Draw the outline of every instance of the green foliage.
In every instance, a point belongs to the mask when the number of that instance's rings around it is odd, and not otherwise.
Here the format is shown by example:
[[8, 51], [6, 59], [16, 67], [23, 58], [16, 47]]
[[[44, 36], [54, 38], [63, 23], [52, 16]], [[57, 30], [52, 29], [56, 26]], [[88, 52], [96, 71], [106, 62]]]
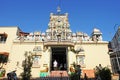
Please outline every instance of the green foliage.
[[21, 73], [22, 79], [23, 80], [30, 80], [31, 76], [31, 69], [33, 62], [33, 58], [31, 54], [31, 52], [25, 52], [25, 60], [23, 62], [23, 66], [22, 64], [23, 68], [23, 72]]
[[78, 77], [79, 76], [75, 73], [71, 73], [70, 76], [70, 80], [79, 80]]
[[76, 53], [75, 49], [72, 47], [69, 49], [74, 53]]
[[70, 75], [70, 79], [73, 80], [79, 80], [81, 74], [81, 70], [80, 65], [76, 65], [74, 62], [73, 64], [75, 71], [76, 72], [71, 73]]
[[109, 68], [107, 67], [97, 67], [96, 70], [95, 74], [97, 78], [98, 76], [102, 79], [100, 80], [111, 80], [111, 72]]
[[80, 48], [80, 49], [75, 50], [74, 47], [71, 47], [70, 49], [73, 53], [78, 54], [80, 53], [78, 52], [83, 52], [84, 50]]
[[0, 71], [0, 77], [4, 77], [6, 72], [7, 71], [3, 68], [1, 68]]

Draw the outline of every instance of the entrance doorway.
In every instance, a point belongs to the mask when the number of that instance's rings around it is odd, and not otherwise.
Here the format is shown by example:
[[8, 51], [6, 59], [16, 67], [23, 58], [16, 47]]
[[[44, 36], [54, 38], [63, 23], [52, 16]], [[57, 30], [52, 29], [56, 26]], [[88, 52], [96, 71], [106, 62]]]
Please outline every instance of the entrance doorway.
[[66, 47], [52, 47], [51, 50], [52, 50], [51, 59], [51, 70], [54, 70], [54, 65], [53, 64], [56, 59], [57, 63], [57, 70], [67, 70], [67, 60], [66, 51]]

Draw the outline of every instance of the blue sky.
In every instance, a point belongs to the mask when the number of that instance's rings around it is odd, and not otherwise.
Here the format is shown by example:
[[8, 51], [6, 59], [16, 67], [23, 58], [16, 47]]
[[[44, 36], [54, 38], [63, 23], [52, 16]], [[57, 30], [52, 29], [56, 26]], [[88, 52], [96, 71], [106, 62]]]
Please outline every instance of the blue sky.
[[[93, 28], [97, 28], [100, 29], [103, 34], [103, 40], [105, 40], [110, 41], [112, 38], [115, 32], [115, 31], [120, 24], [120, 0], [62, 0], [60, 1], [61, 13], [69, 13], [69, 17], [70, 27], [71, 28], [73, 32], [79, 31], [87, 33], [89, 36], [92, 32]], [[39, 31], [45, 32], [48, 27], [49, 17], [50, 13], [56, 13], [56, 9], [59, 3], [59, 0], [0, 0], [0, 26], [17, 26], [22, 29], [22, 31], [26, 32], [30, 32]], [[118, 24], [115, 29], [114, 31], [114, 28], [115, 24]]]

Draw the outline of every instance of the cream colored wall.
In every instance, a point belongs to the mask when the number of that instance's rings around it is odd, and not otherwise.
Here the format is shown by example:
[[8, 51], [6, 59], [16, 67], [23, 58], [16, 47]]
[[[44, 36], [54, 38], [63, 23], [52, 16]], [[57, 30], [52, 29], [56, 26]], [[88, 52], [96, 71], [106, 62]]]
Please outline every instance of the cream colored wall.
[[[104, 43], [97, 43], [99, 44], [94, 43], [80, 44], [75, 45], [75, 49], [78, 47], [82, 47], [84, 50], [84, 52], [82, 52], [85, 56], [85, 68], [82, 69], [93, 69], [100, 64], [104, 67], [107, 66], [111, 67], [110, 66], [110, 59], [108, 53], [108, 43], [106, 42], [102, 42]], [[75, 54], [71, 51], [69, 51], [68, 54], [69, 68], [72, 63], [73, 65], [73, 62], [76, 62], [76, 55], [80, 55], [80, 52], [79, 54]]]
[[85, 52], [85, 61], [86, 69], [92, 69], [99, 65], [100, 64], [105, 67], [106, 66], [110, 66], [110, 61], [108, 53], [108, 46], [107, 42], [102, 42], [104, 43], [92, 44], [93, 43], [89, 44], [83, 44], [81, 45], [85, 51], [84, 54]]
[[0, 27], [0, 33], [4, 33], [4, 32], [8, 35], [7, 38], [6, 43], [0, 43], [0, 51], [3, 52], [10, 52], [11, 50], [12, 45], [12, 41], [16, 38], [16, 34], [18, 27]]
[[[15, 70], [13, 69], [17, 68], [17, 72], [18, 76], [20, 72], [21, 73], [23, 68], [22, 67], [22, 61], [26, 58], [24, 57], [25, 51], [32, 51], [34, 47], [32, 44], [32, 46], [30, 45], [26, 45], [18, 43], [19, 44], [15, 44], [13, 45], [11, 54], [9, 67], [7, 69], [11, 70], [11, 69]], [[17, 65], [17, 62], [19, 62], [19, 66], [15, 66]]]
[[[9, 60], [6, 66], [5, 65], [6, 71], [6, 73], [10, 72], [14, 70], [17, 70], [17, 72], [16, 72], [18, 76], [19, 76], [22, 71], [23, 73], [22, 62], [23, 61], [25, 57], [24, 58], [25, 51], [29, 51], [33, 52], [34, 46], [35, 48], [35, 44], [34, 42], [30, 43], [29, 41], [29, 43], [25, 43], [13, 42], [16, 38], [17, 37], [16, 33], [17, 34], [18, 27], [0, 27], [0, 33], [4, 33], [4, 32], [8, 34], [8, 36], [6, 42], [7, 43], [0, 43], [0, 51], [3, 52], [8, 52], [9, 54]], [[49, 59], [50, 61], [49, 57], [50, 59], [49, 55], [50, 57], [50, 53], [48, 50], [44, 52], [43, 51], [41, 52], [42, 54], [40, 65], [40, 68], [32, 68], [32, 76], [37, 77], [39, 76], [40, 70], [44, 69], [43, 64], [48, 64], [48, 66], [50, 65], [49, 62], [50, 64]], [[43, 44], [41, 41], [38, 45], [37, 43], [36, 46], [41, 46], [41, 48], [43, 48]], [[17, 62], [19, 62], [19, 66], [15, 66], [17, 65]]]
[[72, 51], [68, 50], [68, 67], [70, 67], [75, 61], [76, 63], [76, 56]]
[[[11, 59], [8, 69], [11, 70], [9, 69], [13, 69], [17, 68], [17, 72], [18, 76], [22, 71], [23, 73], [22, 68], [22, 61], [26, 58], [24, 57], [25, 51], [29, 51], [33, 52], [34, 47], [37, 46], [41, 46], [42, 49], [43, 46], [42, 45], [43, 43], [36, 44], [36, 45], [33, 43], [25, 43], [27, 44], [21, 43], [22, 44], [18, 43], [17, 44], [13, 44], [11, 56], [10, 60]], [[38, 52], [41, 53], [40, 67], [38, 68], [32, 68], [32, 76], [37, 77], [39, 77], [40, 71], [41, 70], [45, 69], [45, 67], [43, 67], [43, 64], [48, 64], [49, 67], [50, 63], [50, 54], [49, 50], [45, 50], [47, 51], [42, 51]], [[19, 62], [19, 66], [16, 66], [17, 62]]]
[[14, 59], [12, 55], [12, 53], [13, 41], [16, 37], [16, 35], [18, 28], [19, 27], [13, 27], [15, 26], [11, 27], [2, 27], [1, 25], [0, 29], [0, 33], [4, 33], [4, 31], [7, 35], [7, 38], [5, 43], [0, 43], [0, 52], [8, 52], [9, 54], [9, 59], [7, 65], [5, 66], [6, 70], [6, 73], [10, 72], [12, 69], [9, 70], [10, 67], [12, 67], [8, 65], [10, 65], [10, 59], [13, 58]]
[[[86, 65], [85, 69], [92, 69], [96, 67], [94, 66], [99, 66], [97, 65], [102, 64], [102, 66], [105, 66], [110, 65], [109, 55], [107, 54], [108, 50], [106, 42], [105, 44], [83, 44], [81, 45], [85, 51], [84, 54], [85, 52], [85, 65]], [[35, 46], [34, 44], [21, 44], [17, 43], [19, 44], [14, 44], [12, 48], [11, 61], [9, 65], [9, 69], [12, 69], [17, 68], [17, 74], [19, 75], [22, 71], [19, 67], [23, 68], [21, 66], [17, 67], [16, 65], [17, 61], [21, 63], [19, 64], [22, 64], [22, 60], [24, 59], [24, 55], [25, 51], [32, 51]], [[32, 76], [37, 77], [39, 77], [40, 70], [44, 69], [43, 64], [48, 64], [49, 67], [50, 65], [50, 55], [51, 53], [49, 49], [47, 51], [43, 52], [42, 53], [41, 61], [40, 64], [40, 68], [32, 68]], [[68, 66], [70, 67], [71, 64], [73, 64], [73, 62], [76, 62], [76, 56], [72, 51], [68, 50]], [[37, 46], [41, 46], [42, 48], [42, 42], [41, 45], [37, 45]]]
[[[91, 69], [96, 68], [94, 67], [100, 64], [102, 64], [102, 66], [105, 66], [110, 65], [109, 55], [107, 54], [108, 50], [107, 48], [107, 44], [94, 44], [88, 45], [89, 44], [85, 45], [82, 45], [85, 51], [85, 61], [86, 69]], [[13, 45], [12, 50], [11, 56], [12, 55], [10, 59], [11, 59], [10, 63], [8, 68], [11, 70], [11, 69], [16, 68], [17, 68], [17, 74], [20, 74], [22, 71], [19, 67], [23, 68], [21, 66], [17, 67], [16, 65], [17, 61], [21, 63], [19, 64], [22, 64], [22, 60], [24, 59], [24, 55], [25, 51], [32, 51], [34, 47], [34, 45], [26, 44], [27, 45], [21, 44], [16, 44], [18, 45]], [[40, 64], [41, 65], [40, 68], [32, 68], [32, 74], [34, 77], [38, 77], [40, 72], [40, 70], [44, 69], [43, 66], [43, 64], [48, 64], [49, 67], [50, 63], [50, 53], [48, 49], [46, 52], [42, 52], [42, 56]], [[68, 64], [70, 68], [70, 65], [74, 62], [76, 62], [76, 55], [71, 51], [69, 51], [68, 54]]]

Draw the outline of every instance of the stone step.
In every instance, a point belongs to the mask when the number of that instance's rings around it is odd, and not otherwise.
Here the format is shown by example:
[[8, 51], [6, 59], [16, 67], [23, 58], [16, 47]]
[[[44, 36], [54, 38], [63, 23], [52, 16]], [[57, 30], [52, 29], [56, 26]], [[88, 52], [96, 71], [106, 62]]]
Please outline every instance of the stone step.
[[50, 75], [48, 76], [53, 77], [62, 77], [60, 76], [64, 77], [68, 77], [68, 75], [67, 71], [51, 71]]

